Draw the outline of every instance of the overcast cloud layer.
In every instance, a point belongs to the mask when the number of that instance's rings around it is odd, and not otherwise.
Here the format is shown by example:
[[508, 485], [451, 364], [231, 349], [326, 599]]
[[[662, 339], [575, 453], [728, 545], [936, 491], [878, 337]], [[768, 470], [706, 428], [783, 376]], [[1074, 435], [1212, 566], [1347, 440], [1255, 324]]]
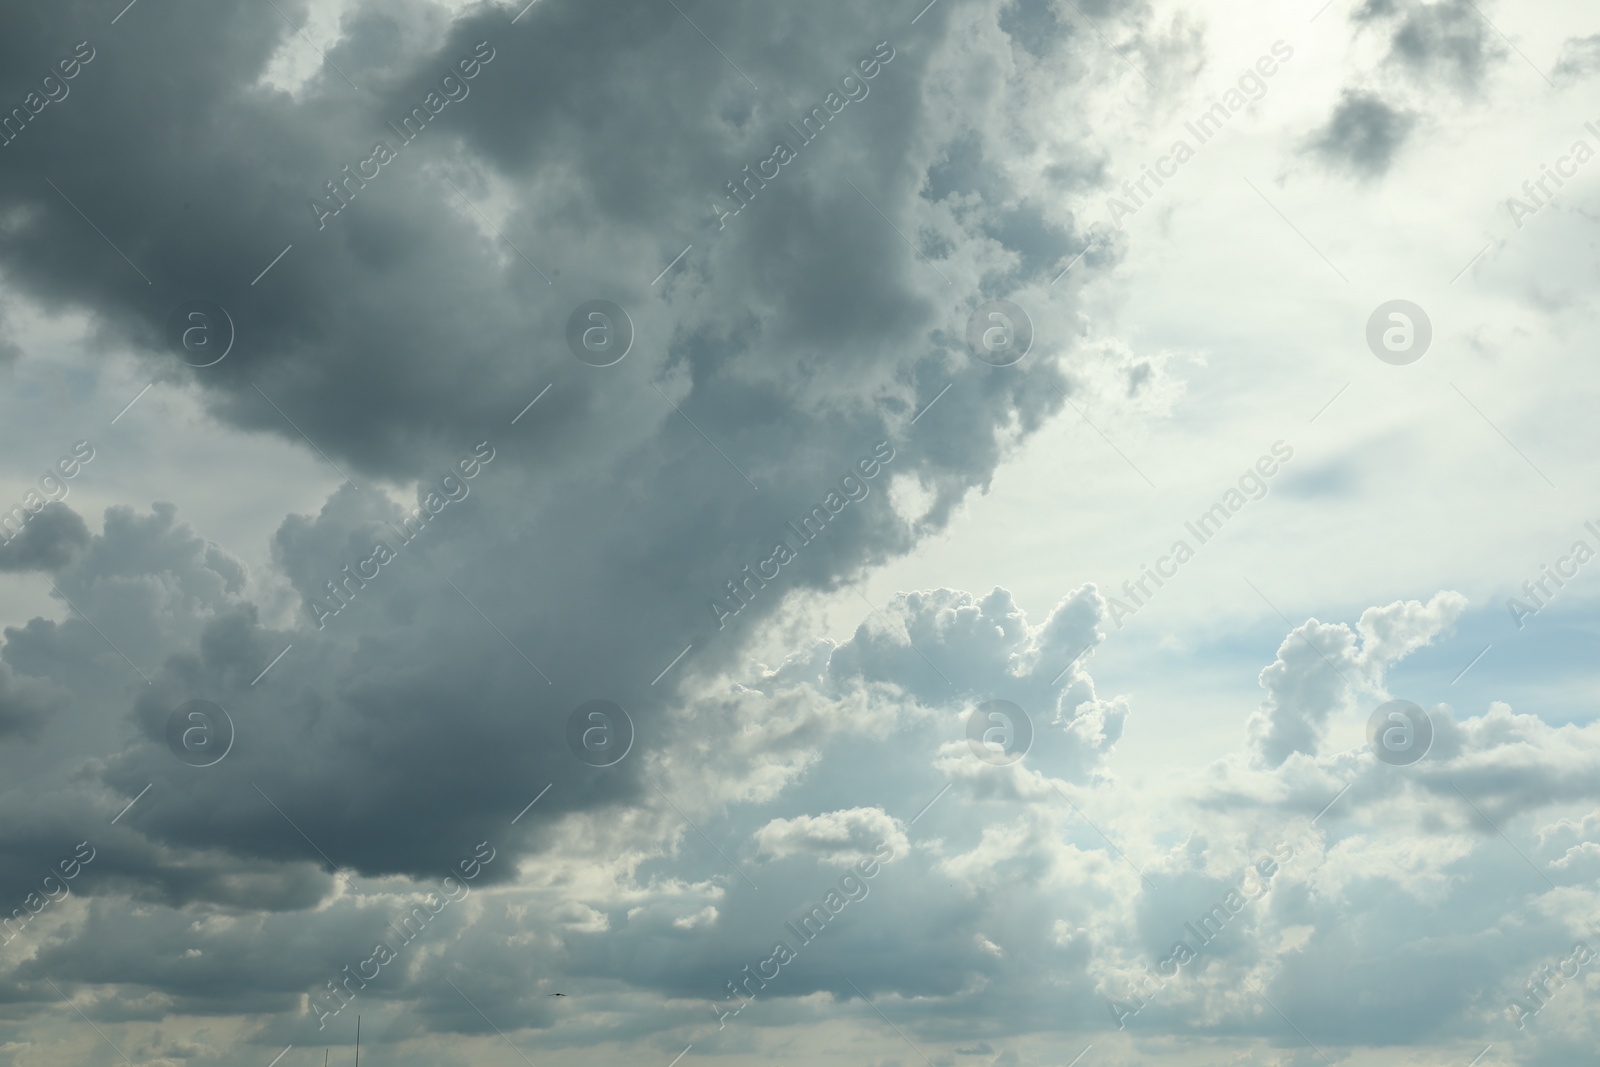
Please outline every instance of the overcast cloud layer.
[[299, 1065], [365, 1059], [372, 1064], [975, 1067], [1587, 1066], [1600, 1036], [1600, 593], [1594, 224], [1600, 217], [1600, 13], [1571, 0], [1529, 8], [1480, 0], [966, 0], [742, 6], [719, 0], [210, 0], [0, 1], [0, 1067]]

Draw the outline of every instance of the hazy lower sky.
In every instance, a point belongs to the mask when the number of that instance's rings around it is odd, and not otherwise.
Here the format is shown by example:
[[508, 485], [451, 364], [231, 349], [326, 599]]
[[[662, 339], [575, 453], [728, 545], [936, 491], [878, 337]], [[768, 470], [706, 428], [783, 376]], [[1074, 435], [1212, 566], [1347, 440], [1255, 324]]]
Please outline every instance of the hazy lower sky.
[[1520, 7], [1500, 0], [911, 0], [910, 4], [363, 0], [0, 0], [0, 1067], [303, 1067], [355, 1060], [394, 1067], [834, 1067], [1575, 1067], [1594, 1063], [1600, 996], [1600, 525], [1596, 277], [1600, 214], [1600, 10], [1569, 0]]

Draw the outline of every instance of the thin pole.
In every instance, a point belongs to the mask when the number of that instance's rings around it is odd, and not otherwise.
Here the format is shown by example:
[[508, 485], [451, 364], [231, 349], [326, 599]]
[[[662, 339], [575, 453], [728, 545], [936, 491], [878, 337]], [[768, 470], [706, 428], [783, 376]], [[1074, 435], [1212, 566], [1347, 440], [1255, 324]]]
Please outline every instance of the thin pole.
[[359, 1067], [359, 1050], [360, 1028], [360, 1017], [358, 1014], [358, 1024], [356, 1038], [355, 1062], [357, 1067]]

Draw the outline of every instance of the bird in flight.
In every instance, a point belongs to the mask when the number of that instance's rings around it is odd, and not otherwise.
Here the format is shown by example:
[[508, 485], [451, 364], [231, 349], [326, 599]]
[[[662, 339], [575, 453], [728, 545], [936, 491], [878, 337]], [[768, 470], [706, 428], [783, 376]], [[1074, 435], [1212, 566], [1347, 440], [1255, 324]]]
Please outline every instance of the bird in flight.
[[560, 992], [556, 992], [546, 995], [553, 997], [565, 997], [568, 995]]

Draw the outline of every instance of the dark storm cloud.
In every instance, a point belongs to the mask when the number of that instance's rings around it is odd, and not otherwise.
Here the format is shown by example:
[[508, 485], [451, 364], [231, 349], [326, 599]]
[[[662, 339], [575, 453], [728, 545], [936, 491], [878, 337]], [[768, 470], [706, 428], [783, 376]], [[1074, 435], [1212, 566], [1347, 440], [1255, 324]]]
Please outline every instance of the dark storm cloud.
[[1415, 0], [1367, 0], [1355, 13], [1356, 22], [1381, 26], [1390, 39], [1389, 61], [1421, 77], [1446, 81], [1461, 89], [1474, 90], [1480, 87], [1490, 63], [1503, 58], [1507, 51], [1470, 0], [1447, 0], [1430, 4]]
[[[1030, 430], [1052, 409], [1052, 392], [970, 360], [958, 336], [971, 295], [949, 305], [940, 279], [839, 175], [850, 176], [892, 218], [918, 211], [919, 175], [939, 147], [913, 149], [924, 58], [908, 46], [788, 174], [719, 239], [708, 204], [723, 182], [879, 40], [880, 29], [839, 9], [771, 18], [724, 12], [719, 36], [768, 82], [758, 100], [669, 6], [643, 5], [628, 19], [574, 5], [540, 4], [512, 31], [502, 9], [477, 8], [450, 26], [431, 52], [401, 65], [378, 45], [415, 39], [422, 9], [362, 12], [330, 57], [362, 90], [323, 67], [302, 102], [251, 86], [275, 47], [296, 41], [268, 7], [210, 7], [174, 26], [130, 13], [78, 80], [75, 92], [3, 180], [33, 220], [3, 248], [41, 299], [95, 306], [104, 329], [130, 332], [155, 347], [171, 300], [202, 291], [230, 305], [241, 337], [232, 356], [199, 378], [222, 418], [300, 440], [264, 394], [357, 479], [439, 477], [464, 450], [486, 439], [502, 449], [456, 514], [444, 513], [363, 599], [388, 613], [370, 624], [479, 617], [442, 583], [418, 591], [448, 554], [463, 591], [533, 659], [564, 666], [547, 711], [573, 704], [622, 657], [640, 687], [711, 620], [704, 602], [836, 475], [950, 383], [953, 395], [924, 422], [930, 440], [902, 463], [936, 488], [940, 516], [1000, 458], [994, 423], [1016, 416]], [[378, 138], [481, 40], [495, 51], [470, 86], [320, 232], [306, 201]], [[808, 551], [786, 580], [809, 585], [911, 543], [879, 494]], [[567, 312], [595, 292], [614, 294], [635, 308], [637, 354], [608, 377], [571, 359], [560, 344]], [[284, 567], [309, 597], [354, 558], [380, 505], [371, 501], [324, 512], [325, 544], [281, 539]], [[489, 664], [507, 651], [481, 622], [447, 627], [475, 648], [419, 668], [443, 694], [520, 689], [525, 681]], [[552, 288], [480, 229], [439, 172], [478, 197], [490, 177], [517, 181], [517, 204], [499, 226], [536, 260], [566, 271]], [[149, 287], [44, 184], [46, 170], [152, 279]], [[927, 224], [914, 243], [955, 253], [968, 236]], [[701, 243], [676, 276], [648, 284], [682, 239]], [[1052, 247], [1023, 247], [1021, 263], [1037, 273], [1070, 246], [1060, 234]], [[82, 4], [56, 11], [55, 34], [72, 19], [98, 26], [99, 9]], [[698, 425], [764, 490], [758, 496], [699, 436]], [[551, 380], [552, 393], [515, 429], [508, 417]], [[248, 280], [291, 240], [297, 247], [254, 288]], [[619, 525], [618, 478], [643, 526]], [[380, 633], [371, 647], [408, 659], [400, 634]], [[150, 58], [177, 47], [198, 53], [178, 68]], [[1020, 209], [995, 232], [1023, 231], [1037, 211]], [[660, 94], [645, 69], [670, 70], [674, 92]], [[572, 47], [598, 33], [611, 43], [600, 52]], [[650, 387], [653, 376], [679, 404], [681, 416]], [[1014, 267], [995, 279], [997, 293], [1020, 276]], [[518, 573], [514, 592], [493, 576]], [[181, 144], [154, 134], [189, 130]], [[983, 219], [969, 239], [990, 239]]]
[[[1004, 86], [986, 55], [941, 56], [937, 45], [953, 10], [987, 19], [996, 48], [1013, 47], [980, 5], [942, 4], [916, 26], [839, 2], [773, 11], [685, 4], [685, 11], [761, 89], [756, 91], [670, 5], [540, 2], [513, 26], [506, 8], [478, 6], [449, 22], [424, 5], [370, 5], [355, 12], [307, 85], [291, 94], [259, 84], [274, 53], [307, 47], [269, 4], [219, 3], [177, 13], [141, 4], [111, 27], [101, 5], [79, 1], [8, 17], [0, 70], [25, 70], [88, 38], [96, 57], [9, 148], [0, 193], [19, 221], [0, 238], [0, 270], [42, 306], [89, 313], [106, 346], [134, 344], [156, 377], [193, 385], [222, 422], [316, 447], [352, 479], [316, 515], [286, 517], [273, 543], [274, 573], [256, 577], [163, 506], [108, 511], [103, 533], [58, 530], [55, 581], [76, 608], [8, 630], [4, 658], [22, 686], [71, 686], [32, 753], [0, 752], [14, 787], [0, 800], [6, 819], [52, 832], [11, 852], [16, 879], [59, 838], [81, 839], [137, 796], [81, 890], [95, 932], [52, 942], [35, 972], [156, 989], [197, 1010], [287, 1010], [294, 994], [365, 954], [331, 876], [436, 878], [484, 839], [501, 851], [483, 883], [508, 882], [562, 814], [612, 811], [645, 795], [642, 764], [693, 727], [669, 716], [676, 685], [728, 664], [789, 591], [834, 588], [842, 576], [905, 551], [990, 477], [1015, 435], [1033, 432], [1056, 410], [1075, 321], [1070, 294], [1033, 298], [1035, 352], [1014, 369], [974, 361], [963, 337], [973, 307], [1047, 282], [1084, 243], [1076, 224], [993, 163], [1013, 151]], [[896, 454], [878, 480], [721, 628], [709, 602], [880, 446]], [[567, 714], [597, 696], [618, 701], [634, 716], [637, 754], [604, 772], [581, 765], [566, 748]], [[168, 313], [194, 296], [221, 302], [238, 330], [234, 349], [216, 366], [191, 370], [165, 348]], [[625, 306], [638, 334], [624, 363], [594, 369], [565, 350], [567, 315], [597, 296]], [[202, 965], [167, 958], [189, 913], [238, 908], [253, 915], [261, 966], [221, 973], [232, 946], [195, 937]], [[221, 764], [196, 769], [168, 747], [173, 711], [199, 697], [225, 708], [237, 737]], [[1121, 709], [1059, 709], [1065, 765], [1085, 774], [1120, 731]], [[802, 148], [790, 129], [881, 46], [894, 57]], [[713, 205], [779, 139], [799, 153], [721, 230]], [[891, 479], [919, 480], [934, 502], [915, 529], [889, 505]], [[988, 94], [969, 105], [930, 107], [929, 84], [949, 79], [951, 63]], [[44, 824], [29, 785], [68, 765], [77, 773], [51, 793], [64, 816]], [[426, 530], [407, 538], [393, 496], [426, 510]], [[421, 105], [432, 116], [407, 145], [393, 127]], [[933, 180], [958, 142], [973, 161], [962, 175]], [[117, 924], [132, 900], [156, 905], [162, 921]], [[481, 448], [494, 455], [468, 483], [451, 470]], [[909, 650], [863, 637], [862, 656], [905, 659]], [[394, 553], [375, 573], [362, 567], [380, 540]], [[454, 1004], [438, 1025], [478, 1026]], [[548, 785], [551, 791], [514, 827], [510, 819]], [[395, 158], [361, 169], [382, 141]], [[349, 202], [331, 214], [336, 178]], [[297, 27], [306, 7], [280, 4]]]
[[[912, 161], [920, 58], [909, 49], [795, 166], [807, 168], [764, 194], [732, 232], [715, 236], [709, 204], [720, 188], [868, 48], [873, 29], [832, 11], [724, 26], [769, 73], [762, 97], [696, 50], [704, 45], [668, 7], [641, 5], [639, 17], [608, 20], [602, 53], [570, 46], [590, 33], [578, 6], [541, 5], [510, 35], [498, 11], [473, 14], [403, 76], [377, 64], [369, 43], [341, 45], [330, 56], [378, 102], [366, 103], [328, 70], [311, 89], [339, 106], [315, 108], [243, 87], [264, 56], [260, 38], [282, 36], [253, 9], [193, 30], [221, 35], [212, 68], [150, 74], [127, 59], [168, 28], [134, 21], [126, 50], [107, 50], [94, 74], [120, 88], [109, 101], [82, 90], [83, 143], [129, 156], [129, 166], [78, 201], [92, 218], [104, 211], [126, 228], [150, 227], [119, 244], [163, 285], [179, 274], [232, 306], [241, 334], [237, 355], [202, 379], [225, 418], [299, 440], [246, 376], [332, 456], [368, 473], [407, 476], [505, 422], [513, 401], [555, 381], [549, 403], [522, 431], [545, 458], [561, 446], [566, 470], [607, 478], [659, 435], [673, 457], [704, 444], [649, 387], [624, 389], [567, 358], [559, 342], [567, 312], [584, 297], [609, 292], [633, 307], [641, 335], [630, 371], [650, 345], [693, 393], [679, 406], [762, 480], [776, 468], [809, 472], [838, 464], [811, 442], [820, 434], [871, 445], [890, 417], [909, 413], [949, 382], [939, 366], [953, 360], [987, 395], [963, 406], [941, 434], [948, 447], [918, 460], [946, 506], [999, 456], [990, 429], [995, 411], [1015, 406], [1031, 428], [1049, 409], [1048, 395], [972, 367], [958, 347], [961, 307], [930, 320], [933, 275], [839, 176], [851, 177], [894, 218], [917, 204], [916, 181], [875, 179], [888, 161]], [[457, 102], [320, 233], [305, 202], [426, 93], [439, 73], [482, 38], [501, 50]], [[1004, 291], [1075, 247], [1065, 233], [1041, 226], [1037, 208], [1023, 203], [974, 222], [975, 230], [1019, 239], [1020, 261], [963, 303]], [[118, 112], [133, 98], [180, 129], [207, 129], [213, 136], [188, 146], [183, 213], [204, 223], [155, 226], [176, 195], [169, 156], [132, 143], [135, 116]], [[440, 177], [450, 176], [476, 199], [486, 174], [519, 182], [521, 201], [501, 226], [534, 261], [567, 271], [553, 288], [491, 238]], [[103, 292], [153, 344], [163, 308], [130, 275]], [[8, 251], [20, 256], [66, 241], [81, 220], [54, 204]], [[744, 505], [710, 474], [701, 519], [708, 543], [738, 538], [729, 509]], [[37, 276], [40, 290], [86, 296], [75, 258], [57, 253]], [[682, 247], [699, 241], [666, 308], [646, 281]], [[380, 40], [405, 37], [402, 15], [369, 13], [352, 24]], [[258, 287], [242, 282], [292, 239], [298, 246]], [[672, 70], [674, 93], [653, 93], [639, 72], [656, 65]], [[919, 245], [950, 249], [954, 235], [918, 231]], [[639, 509], [660, 516], [674, 490], [664, 481], [662, 498]], [[511, 461], [557, 476], [548, 458]], [[930, 325], [948, 331], [949, 346], [926, 342]], [[138, 216], [121, 206], [135, 199], [158, 206]], [[73, 255], [111, 256], [74, 240]], [[604, 436], [584, 435], [575, 423], [603, 424]], [[775, 426], [772, 412], [800, 400]], [[241, 279], [217, 293], [216, 278]]]
[[[583, 411], [606, 383], [559, 351], [566, 313], [597, 292], [631, 305], [645, 340], [694, 365], [697, 388], [724, 389], [756, 343], [780, 341], [789, 353], [761, 394], [829, 372], [835, 389], [891, 369], [880, 351], [863, 364], [858, 351], [900, 342], [929, 325], [926, 270], [838, 174], [849, 177], [894, 218], [916, 191], [908, 176], [921, 58], [909, 48], [820, 139], [731, 233], [714, 239], [710, 203], [744, 164], [758, 158], [888, 31], [830, 8], [783, 16], [719, 13], [721, 36], [766, 76], [759, 96], [727, 68], [669, 5], [640, 4], [593, 27], [594, 11], [577, 5], [540, 4], [512, 31], [501, 9], [481, 9], [454, 23], [433, 52], [406, 65], [373, 54], [378, 42], [407, 40], [414, 12], [366, 12], [329, 56], [363, 91], [323, 68], [304, 103], [251, 87], [253, 75], [287, 31], [270, 7], [217, 5], [173, 28], [158, 19], [125, 18], [59, 109], [6, 176], [7, 199], [27, 205], [32, 219], [4, 248], [14, 264], [27, 257], [35, 296], [96, 305], [108, 327], [135, 332], [153, 346], [170, 306], [188, 295], [212, 295], [232, 311], [241, 336], [235, 355], [201, 380], [235, 424], [296, 436], [245, 380], [254, 382], [328, 453], [371, 473], [410, 474], [429, 452], [504, 416], [504, 404], [554, 378], [566, 408]], [[392, 130], [480, 40], [496, 55], [447, 109], [319, 230], [307, 202], [381, 140], [400, 145]], [[665, 315], [648, 280], [693, 240], [701, 252], [680, 269], [718, 284], [718, 305]], [[481, 226], [444, 177], [481, 202], [487, 177], [517, 182], [516, 203], [499, 228], [557, 284], [550, 285]], [[739, 325], [730, 306], [767, 312], [735, 352], [704, 351], [707, 333]], [[153, 281], [149, 286], [42, 180], [51, 177]], [[751, 432], [767, 420], [748, 405], [715, 407], [728, 433]], [[169, 48], [197, 51], [196, 62], [173, 69], [144, 58]], [[291, 241], [297, 246], [259, 285], [248, 282]], [[159, 115], [161, 130], [206, 131], [176, 143], [145, 128]], [[651, 92], [652, 70], [670, 71], [672, 93]], [[658, 405], [637, 413], [645, 428], [662, 421]], [[787, 443], [751, 441], [759, 456]], [[606, 49], [577, 48], [599, 34]]]
[[1346, 89], [1327, 124], [1317, 134], [1313, 144], [1314, 151], [1331, 165], [1369, 177], [1377, 177], [1387, 172], [1414, 125], [1414, 117], [1391, 106], [1376, 94]]

